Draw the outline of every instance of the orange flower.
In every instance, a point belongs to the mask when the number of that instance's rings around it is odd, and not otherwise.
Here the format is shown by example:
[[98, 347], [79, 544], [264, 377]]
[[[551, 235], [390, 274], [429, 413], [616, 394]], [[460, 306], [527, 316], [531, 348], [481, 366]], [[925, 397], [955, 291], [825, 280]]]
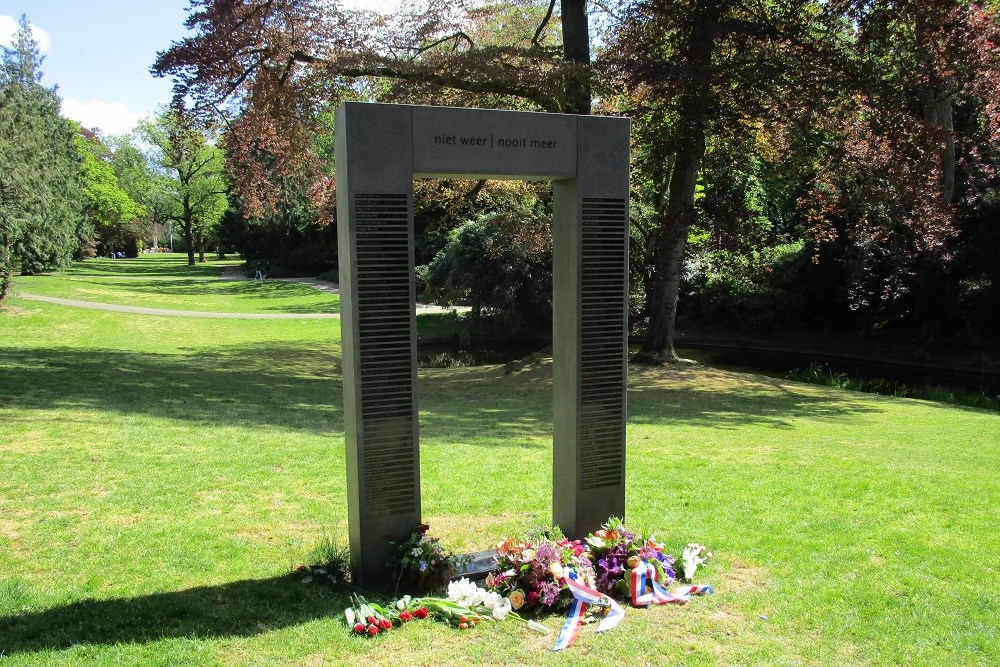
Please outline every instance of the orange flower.
[[520, 609], [523, 605], [525, 601], [525, 596], [524, 592], [519, 589], [512, 591], [509, 597], [512, 609], [516, 610]]

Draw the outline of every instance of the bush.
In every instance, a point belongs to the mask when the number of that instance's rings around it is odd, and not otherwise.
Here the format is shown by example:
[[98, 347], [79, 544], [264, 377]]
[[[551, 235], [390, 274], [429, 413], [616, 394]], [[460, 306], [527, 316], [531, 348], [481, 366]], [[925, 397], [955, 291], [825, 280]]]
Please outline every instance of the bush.
[[715, 326], [730, 326], [750, 330], [770, 330], [780, 327], [807, 325], [827, 327], [842, 325], [850, 316], [845, 297], [837, 292], [836, 270], [828, 264], [817, 266], [811, 261], [811, 251], [801, 242], [766, 247], [749, 253], [715, 251], [698, 253], [689, 258], [685, 267], [684, 292], [679, 304], [678, 319], [683, 324], [703, 324]]
[[552, 293], [551, 219], [530, 209], [522, 208], [487, 213], [464, 223], [450, 233], [448, 242], [429, 264], [418, 269], [423, 298], [444, 305], [466, 305], [471, 307], [469, 326], [480, 328], [487, 319], [496, 328], [519, 334], [547, 334], [551, 331]]
[[284, 265], [291, 272], [303, 275], [316, 275], [333, 270], [337, 265], [337, 247], [332, 247], [323, 241], [304, 244], [289, 251], [284, 259]]

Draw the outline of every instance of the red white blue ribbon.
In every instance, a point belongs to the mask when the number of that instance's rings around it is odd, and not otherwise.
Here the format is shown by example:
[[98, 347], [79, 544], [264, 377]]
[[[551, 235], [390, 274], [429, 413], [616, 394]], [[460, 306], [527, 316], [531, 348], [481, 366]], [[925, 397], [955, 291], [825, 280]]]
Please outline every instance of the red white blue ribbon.
[[566, 621], [561, 630], [553, 650], [559, 651], [572, 645], [579, 633], [587, 607], [592, 604], [601, 605], [609, 609], [607, 616], [599, 623], [596, 632], [603, 632], [608, 631], [616, 627], [624, 617], [624, 609], [609, 597], [587, 586], [581, 580], [576, 572], [570, 568], [566, 568], [563, 581], [567, 585], [573, 596], [573, 600]]
[[675, 589], [672, 593], [667, 591], [660, 583], [661, 570], [645, 560], [641, 560], [631, 573], [631, 596], [633, 606], [640, 607], [647, 606], [651, 604], [685, 604], [693, 595], [714, 594], [714, 589], [708, 585], [693, 585], [685, 586]]

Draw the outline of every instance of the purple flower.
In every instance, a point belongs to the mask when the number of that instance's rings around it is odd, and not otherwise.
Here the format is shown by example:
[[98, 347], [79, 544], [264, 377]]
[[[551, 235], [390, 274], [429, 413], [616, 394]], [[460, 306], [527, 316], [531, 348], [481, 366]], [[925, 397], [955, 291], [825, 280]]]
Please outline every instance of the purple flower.
[[541, 585], [540, 590], [540, 601], [543, 606], [551, 606], [555, 603], [559, 596], [561, 587], [557, 584], [553, 582], [546, 582]]
[[606, 571], [602, 570], [596, 581], [596, 586], [599, 592], [606, 594], [611, 594], [613, 591], [615, 582], [609, 578]]
[[549, 575], [549, 570], [551, 563], [557, 563], [561, 562], [561, 556], [559, 552], [555, 547], [548, 543], [542, 543], [537, 548], [535, 552], [535, 558], [532, 564], [532, 573], [536, 579], [540, 581], [546, 579]]

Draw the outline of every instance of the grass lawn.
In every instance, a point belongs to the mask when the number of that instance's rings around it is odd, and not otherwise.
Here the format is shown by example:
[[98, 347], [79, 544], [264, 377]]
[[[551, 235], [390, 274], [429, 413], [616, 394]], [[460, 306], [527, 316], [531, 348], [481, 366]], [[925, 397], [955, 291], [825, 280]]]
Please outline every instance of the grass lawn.
[[[630, 369], [627, 520], [636, 528], [654, 528], [676, 554], [689, 541], [705, 542], [717, 555], [699, 580], [714, 584], [719, 594], [679, 607], [631, 610], [618, 630], [598, 636], [588, 627], [572, 649], [552, 655], [553, 640], [509, 624], [484, 625], [467, 634], [428, 624], [410, 626], [371, 641], [351, 637], [339, 617], [346, 600], [289, 574], [324, 534], [346, 539], [339, 320], [204, 320], [84, 310], [16, 299], [0, 315], [0, 665], [306, 665], [375, 664], [1000, 665], [1000, 539], [997, 528], [1000, 481], [1000, 415], [973, 409], [857, 393], [705, 368]], [[546, 522], [551, 510], [551, 373], [546, 364], [508, 377], [496, 366], [420, 371], [423, 509], [433, 531], [459, 549], [486, 548], [506, 533]], [[252, 308], [231, 294], [228, 309]], [[551, 616], [544, 622], [555, 631], [562, 620]]]
[[16, 277], [14, 284], [15, 292], [87, 301], [164, 309], [219, 312], [254, 313], [339, 313], [339, 296], [322, 292], [304, 284], [275, 280], [250, 280], [222, 281], [217, 279], [225, 267], [242, 264], [240, 260], [212, 261], [192, 267], [186, 265], [186, 254], [150, 254], [134, 259], [91, 259], [78, 263], [64, 271], [49, 275]]

